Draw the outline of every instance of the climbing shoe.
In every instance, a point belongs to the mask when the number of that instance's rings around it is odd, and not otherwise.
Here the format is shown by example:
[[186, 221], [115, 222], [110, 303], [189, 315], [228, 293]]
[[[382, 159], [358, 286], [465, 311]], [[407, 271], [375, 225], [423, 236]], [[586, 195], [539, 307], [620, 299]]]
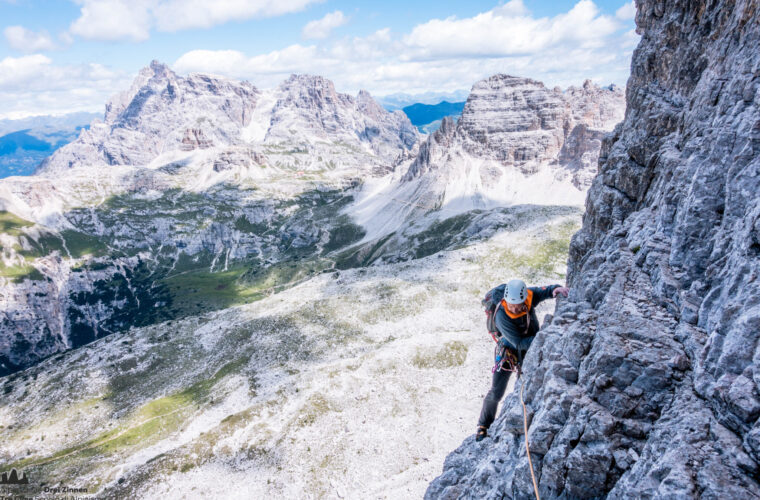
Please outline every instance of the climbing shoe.
[[478, 426], [476, 433], [476, 441], [480, 441], [486, 437], [487, 437], [487, 428], [483, 426]]

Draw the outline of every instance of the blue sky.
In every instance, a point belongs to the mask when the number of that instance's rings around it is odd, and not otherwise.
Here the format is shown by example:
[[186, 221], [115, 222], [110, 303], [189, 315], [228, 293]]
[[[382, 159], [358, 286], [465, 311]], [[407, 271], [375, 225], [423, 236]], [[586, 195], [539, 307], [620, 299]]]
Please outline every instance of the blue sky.
[[414, 1], [354, 2], [327, 0], [163, 0], [0, 0], [0, 118], [79, 111], [101, 111], [109, 96], [128, 87], [137, 72], [155, 58], [170, 65], [177, 73], [205, 72], [247, 80], [262, 88], [275, 86], [292, 72], [321, 74], [333, 80], [338, 90], [354, 93], [363, 87], [377, 96], [400, 92], [414, 93], [468, 89], [475, 81], [499, 72], [538, 79], [550, 86], [578, 85], [587, 77], [600, 84], [625, 84], [629, 73], [630, 56], [639, 36], [634, 33], [634, 3], [621, 1], [550, 1], [512, 0], [508, 2]]

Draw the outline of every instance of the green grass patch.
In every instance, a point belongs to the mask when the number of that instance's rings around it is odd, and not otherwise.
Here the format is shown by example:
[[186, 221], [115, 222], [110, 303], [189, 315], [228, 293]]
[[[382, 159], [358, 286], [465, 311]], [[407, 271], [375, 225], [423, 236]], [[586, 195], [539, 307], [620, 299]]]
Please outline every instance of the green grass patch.
[[515, 256], [515, 261], [529, 280], [535, 280], [543, 276], [554, 276], [564, 278], [564, 274], [556, 273], [555, 268], [560, 265], [566, 264], [569, 252], [570, 240], [572, 236], [580, 227], [579, 223], [575, 221], [567, 221], [550, 228], [549, 238], [537, 241], [528, 248], [526, 252]]
[[248, 269], [239, 265], [226, 271], [210, 272], [206, 269], [195, 269], [171, 276], [162, 280], [163, 284], [167, 286], [172, 299], [172, 307], [177, 317], [213, 310], [247, 302], [260, 298], [260, 293], [242, 285], [237, 281]]
[[170, 276], [161, 280], [161, 284], [166, 286], [171, 297], [173, 317], [181, 317], [248, 303], [261, 299], [272, 293], [283, 291], [295, 282], [318, 273], [332, 266], [332, 262], [325, 259], [314, 259], [309, 260], [282, 262], [262, 268], [258, 262], [248, 263], [237, 263], [226, 271], [211, 272], [207, 269], [195, 269]]
[[73, 230], [62, 230], [61, 234], [65, 241], [66, 245], [73, 258], [79, 258], [88, 255], [99, 257], [108, 254], [108, 247], [97, 237]]
[[428, 229], [415, 236], [416, 243], [415, 246], [415, 258], [422, 258], [446, 249], [455, 248], [457, 243], [462, 239], [460, 235], [470, 224], [479, 211], [473, 211], [433, 223]]
[[234, 228], [242, 232], [253, 234], [262, 234], [266, 232], [269, 228], [266, 223], [252, 223], [243, 215], [242, 215], [235, 219]]
[[6, 211], [0, 211], [0, 232], [16, 236], [18, 236], [22, 234], [21, 228], [33, 226], [34, 223], [21, 218], [10, 212]]
[[351, 222], [349, 216], [343, 215], [336, 219], [337, 226], [330, 230], [330, 238], [328, 242], [324, 247], [325, 251], [330, 252], [348, 245], [360, 240], [365, 236], [366, 232], [364, 228]]
[[30, 235], [19, 236], [19, 240], [24, 239], [27, 247], [31, 249], [23, 250], [19, 250], [18, 253], [26, 258], [37, 258], [46, 256], [56, 251], [60, 253], [63, 257], [67, 257], [61, 238], [57, 235], [49, 232], [43, 232], [35, 241]]
[[339, 253], [336, 257], [335, 264], [335, 268], [341, 270], [368, 266], [382, 255], [381, 251], [383, 247], [390, 239], [394, 237], [396, 233], [394, 232], [385, 236], [374, 242], [369, 242], [359, 246], [348, 249]]
[[533, 281], [549, 277], [564, 278], [564, 274], [556, 271], [556, 267], [567, 263], [571, 236], [580, 228], [580, 221], [569, 220], [549, 228], [546, 236], [540, 239], [536, 238], [526, 239], [524, 245], [516, 249], [504, 248], [495, 249], [487, 256], [479, 261], [479, 268], [484, 269], [508, 268], [513, 270], [526, 280]]
[[[145, 447], [176, 432], [186, 422], [188, 414], [203, 406], [211, 394], [213, 387], [227, 376], [241, 370], [249, 360], [246, 356], [224, 365], [209, 378], [198, 381], [186, 388], [166, 396], [149, 401], [134, 410], [130, 416], [120, 425], [80, 444], [59, 451], [48, 457], [40, 458], [28, 458], [3, 466], [2, 470], [8, 470], [12, 467], [20, 468], [47, 464], [71, 457], [78, 460], [112, 455], [135, 446]], [[81, 404], [91, 404], [97, 400], [89, 400]]]
[[31, 264], [27, 264], [15, 266], [5, 266], [0, 261], [0, 276], [10, 279], [14, 283], [22, 283], [25, 279], [36, 281], [45, 279], [45, 276]]
[[452, 341], [445, 343], [441, 349], [418, 348], [411, 362], [415, 367], [424, 369], [437, 368], [448, 368], [460, 366], [465, 362], [468, 351], [468, 347], [464, 342], [458, 341]]
[[318, 418], [332, 411], [341, 411], [338, 407], [326, 399], [324, 395], [318, 392], [316, 392], [310, 396], [301, 409], [298, 415], [295, 419], [294, 425], [297, 427], [306, 427], [315, 423]]

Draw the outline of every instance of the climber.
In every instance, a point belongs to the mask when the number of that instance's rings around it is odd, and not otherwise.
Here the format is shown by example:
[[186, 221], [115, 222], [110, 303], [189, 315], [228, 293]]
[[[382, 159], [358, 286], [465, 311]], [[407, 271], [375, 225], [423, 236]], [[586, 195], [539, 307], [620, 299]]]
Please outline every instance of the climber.
[[487, 436], [487, 431], [495, 418], [497, 407], [506, 389], [511, 373], [515, 371], [539, 329], [535, 308], [541, 301], [559, 296], [568, 297], [569, 289], [560, 285], [528, 288], [522, 280], [514, 279], [505, 285], [501, 285], [489, 291], [483, 301], [488, 319], [488, 329], [497, 344], [495, 352], [496, 363], [492, 371], [492, 385], [484, 400], [476, 433], [476, 441], [480, 441]]

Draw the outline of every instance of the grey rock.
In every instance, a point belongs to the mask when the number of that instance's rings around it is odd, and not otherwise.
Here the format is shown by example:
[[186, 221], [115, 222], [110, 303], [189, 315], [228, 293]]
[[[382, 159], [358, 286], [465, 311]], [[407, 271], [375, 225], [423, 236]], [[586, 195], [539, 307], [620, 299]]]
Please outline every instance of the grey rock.
[[[625, 119], [602, 143], [598, 173], [589, 190], [582, 229], [571, 240], [568, 280], [574, 294], [557, 304], [554, 322], [540, 332], [524, 364], [525, 399], [533, 416], [529, 435], [541, 496], [551, 498], [760, 498], [758, 410], [760, 311], [760, 246], [757, 242], [757, 222], [760, 215], [760, 102], [756, 93], [760, 79], [760, 4], [746, 0], [733, 3], [637, 1], [637, 30], [643, 37], [633, 56]], [[530, 498], [532, 493], [522, 432], [515, 422], [519, 400], [511, 394], [492, 428], [500, 446], [475, 444], [470, 437], [445, 461], [442, 475], [430, 484], [425, 498]], [[485, 464], [506, 453], [507, 459], [499, 471], [485, 469]]]
[[549, 90], [540, 81], [500, 74], [475, 83], [459, 120], [456, 124], [450, 117], [442, 121], [440, 128], [421, 145], [419, 154], [408, 170], [405, 179], [410, 180], [446, 161], [446, 157], [460, 149], [472, 157], [493, 160], [527, 174], [533, 173], [542, 164], [557, 163], [574, 175], [574, 183], [580, 188], [587, 188], [596, 171], [596, 165], [602, 137], [623, 118], [625, 105], [623, 92], [619, 89], [600, 88], [587, 80], [581, 88], [571, 87], [564, 92], [558, 89]]

